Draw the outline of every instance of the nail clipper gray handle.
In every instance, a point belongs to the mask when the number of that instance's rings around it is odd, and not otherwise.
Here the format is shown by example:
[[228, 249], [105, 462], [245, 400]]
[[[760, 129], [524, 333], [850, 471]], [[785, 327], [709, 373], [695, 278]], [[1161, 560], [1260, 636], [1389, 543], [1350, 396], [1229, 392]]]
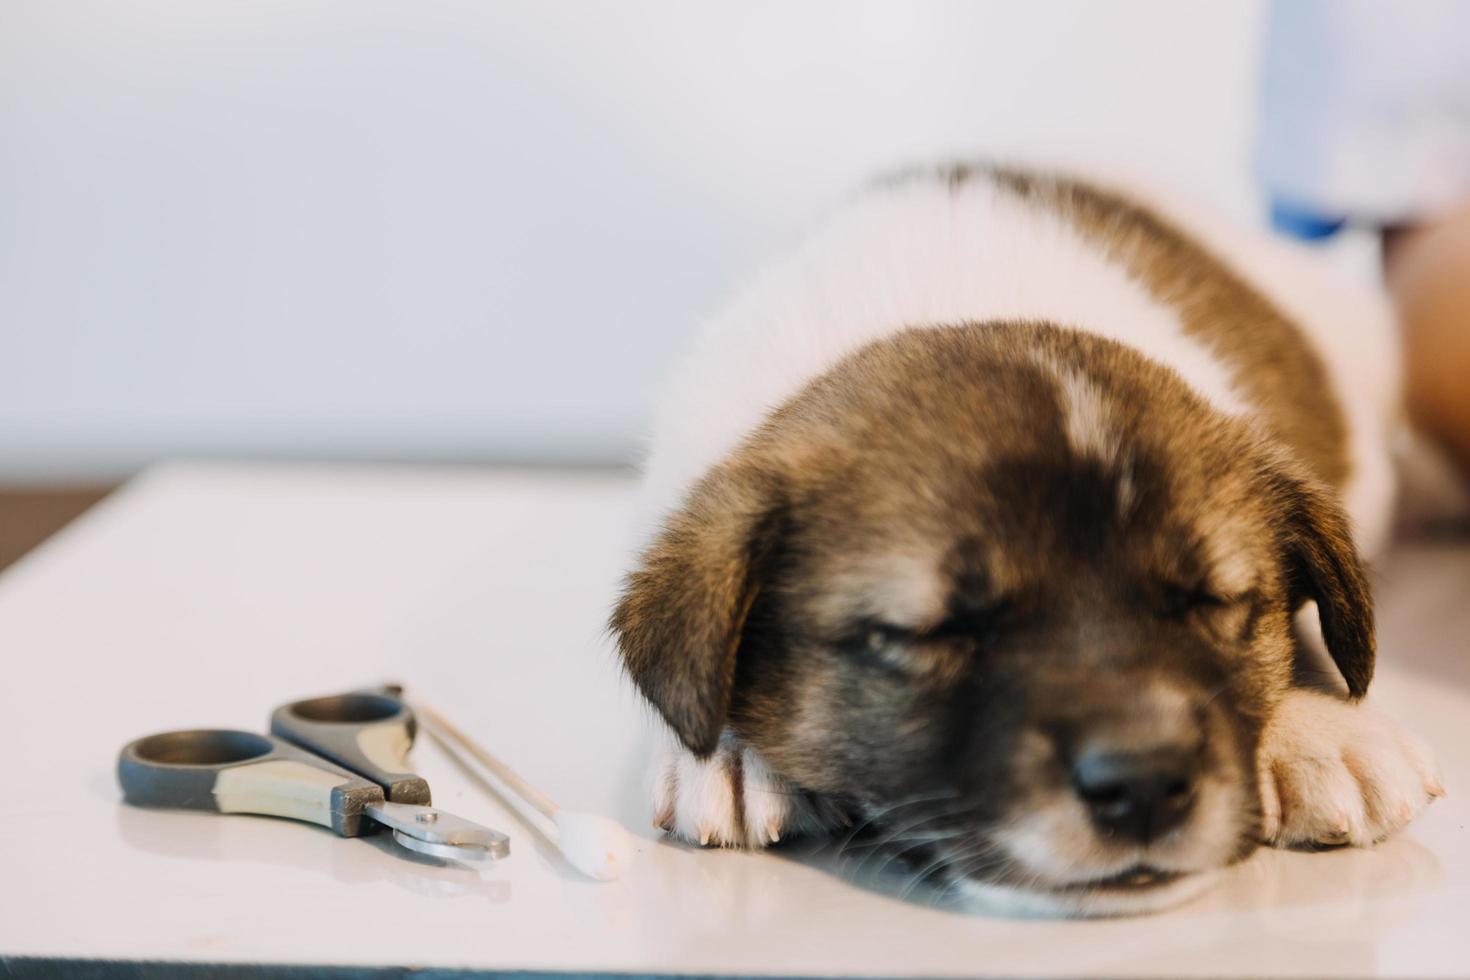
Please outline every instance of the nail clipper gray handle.
[[427, 781], [406, 770], [406, 756], [416, 732], [416, 719], [402, 700], [379, 692], [354, 692], [293, 702], [276, 709], [271, 716], [270, 729], [273, 734], [332, 761], [382, 787], [387, 800], [395, 803], [428, 805], [432, 803]]
[[169, 731], [141, 738], [125, 746], [118, 756], [117, 775], [126, 800], [133, 805], [190, 809], [213, 812], [265, 814], [316, 823], [347, 837], [374, 832], [378, 826], [370, 819], [363, 819], [365, 809], [384, 800], [383, 788], [281, 740], [249, 732], [217, 729]]

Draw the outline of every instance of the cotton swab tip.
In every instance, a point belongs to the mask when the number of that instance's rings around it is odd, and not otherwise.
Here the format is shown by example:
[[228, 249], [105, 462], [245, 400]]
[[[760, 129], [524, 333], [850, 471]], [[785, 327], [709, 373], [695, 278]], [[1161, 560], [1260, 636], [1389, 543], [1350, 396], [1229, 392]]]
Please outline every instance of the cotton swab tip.
[[554, 817], [559, 846], [566, 859], [580, 872], [594, 879], [608, 881], [617, 879], [630, 864], [636, 852], [633, 838], [624, 827], [610, 818], [593, 813], [558, 810]]

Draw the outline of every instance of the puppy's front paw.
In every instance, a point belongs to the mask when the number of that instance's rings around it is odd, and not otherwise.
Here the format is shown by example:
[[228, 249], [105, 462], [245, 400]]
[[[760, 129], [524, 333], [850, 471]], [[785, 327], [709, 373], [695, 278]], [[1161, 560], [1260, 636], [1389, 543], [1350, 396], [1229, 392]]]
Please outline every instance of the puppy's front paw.
[[1259, 761], [1264, 841], [1279, 846], [1352, 844], [1365, 847], [1401, 829], [1443, 790], [1432, 754], [1424, 742], [1391, 720], [1366, 707], [1323, 694], [1304, 690], [1291, 692], [1281, 704], [1263, 732]]
[[771, 771], [758, 752], [743, 745], [727, 731], [714, 754], [701, 760], [680, 745], [668, 746], [654, 765], [655, 824], [675, 836], [705, 846], [761, 848], [814, 823], [813, 807], [793, 785]]

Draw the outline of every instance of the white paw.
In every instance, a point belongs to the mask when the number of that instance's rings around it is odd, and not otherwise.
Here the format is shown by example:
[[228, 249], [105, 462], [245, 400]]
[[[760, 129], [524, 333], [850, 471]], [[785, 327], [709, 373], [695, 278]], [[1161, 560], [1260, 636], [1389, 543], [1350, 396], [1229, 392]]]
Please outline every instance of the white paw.
[[1371, 844], [1401, 829], [1443, 790], [1431, 751], [1419, 738], [1370, 708], [1304, 689], [1287, 695], [1264, 731], [1259, 756], [1264, 841], [1277, 846]]
[[678, 744], [666, 747], [655, 761], [654, 778], [655, 825], [682, 839], [705, 846], [761, 848], [818, 822], [810, 803], [791, 784], [771, 771], [757, 751], [744, 746], [727, 731], [714, 754], [701, 760]]

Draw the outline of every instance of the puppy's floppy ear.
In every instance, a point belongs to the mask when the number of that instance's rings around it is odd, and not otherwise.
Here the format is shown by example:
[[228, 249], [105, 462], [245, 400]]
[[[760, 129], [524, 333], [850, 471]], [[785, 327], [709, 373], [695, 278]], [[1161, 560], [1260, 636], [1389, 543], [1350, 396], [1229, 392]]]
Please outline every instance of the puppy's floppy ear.
[[627, 672], [684, 744], [699, 757], [715, 750], [730, 709], [736, 661], [744, 623], [761, 586], [762, 570], [779, 534], [780, 496], [776, 479], [748, 464], [728, 464], [713, 471], [692, 490], [683, 507], [670, 518], [629, 575], [611, 621]]
[[1373, 676], [1376, 650], [1373, 600], [1367, 576], [1353, 540], [1349, 519], [1332, 492], [1293, 467], [1272, 466], [1270, 476], [1280, 508], [1278, 531], [1291, 608], [1295, 609], [1308, 600], [1316, 601], [1324, 641], [1353, 698], [1364, 695]]

